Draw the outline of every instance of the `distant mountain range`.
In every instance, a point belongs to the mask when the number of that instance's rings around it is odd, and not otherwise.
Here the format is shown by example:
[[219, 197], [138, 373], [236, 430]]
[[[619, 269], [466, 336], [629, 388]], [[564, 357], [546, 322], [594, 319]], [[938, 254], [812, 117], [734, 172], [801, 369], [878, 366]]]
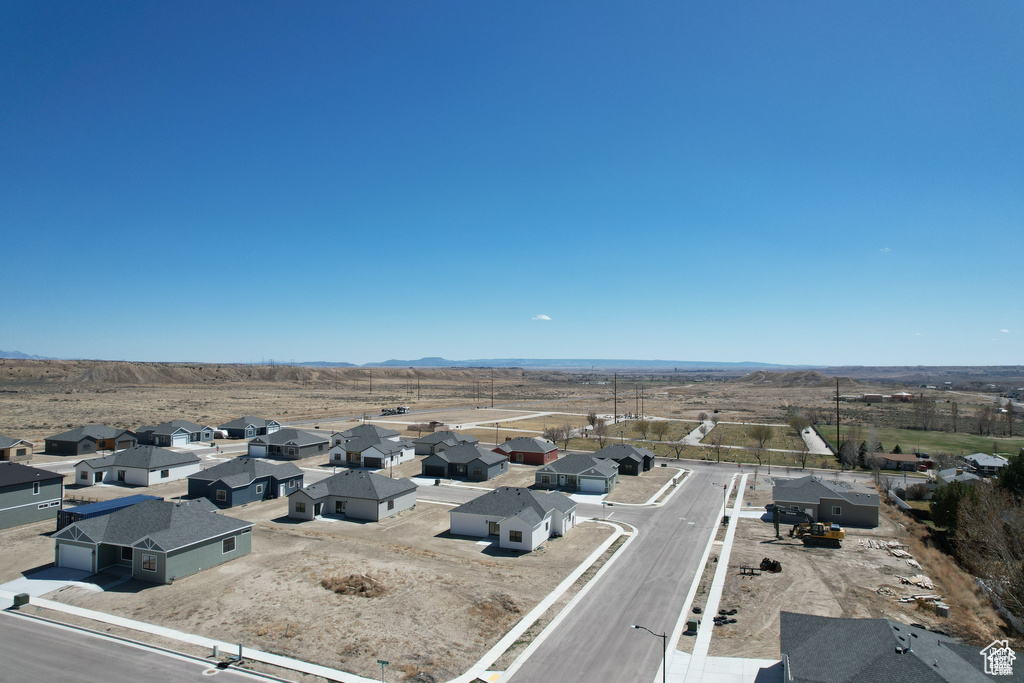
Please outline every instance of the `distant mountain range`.
[[6, 351], [0, 350], [0, 358], [9, 359], [47, 360], [57, 360], [57, 359], [46, 357], [26, 354], [19, 351]]
[[[634, 368], [648, 368], [725, 369], [771, 369], [802, 367], [807, 366], [790, 366], [756, 362], [719, 362], [621, 359], [529, 359], [523, 358], [452, 360], [439, 357], [426, 357], [416, 360], [400, 360], [394, 359], [381, 362], [366, 363], [358, 367], [454, 367], [458, 368], [477, 367], [540, 369]], [[352, 364], [342, 363], [308, 362], [299, 365], [315, 367], [345, 366], [352, 367]]]

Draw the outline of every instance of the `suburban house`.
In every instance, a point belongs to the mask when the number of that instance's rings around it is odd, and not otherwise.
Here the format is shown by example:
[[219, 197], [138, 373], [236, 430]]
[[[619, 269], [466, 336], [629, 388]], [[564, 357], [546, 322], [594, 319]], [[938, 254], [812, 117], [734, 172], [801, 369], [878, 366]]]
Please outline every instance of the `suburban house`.
[[300, 459], [322, 453], [326, 453], [329, 440], [315, 433], [291, 428], [283, 428], [273, 433], [255, 437], [248, 444], [248, 457], [278, 457], [286, 459]]
[[978, 475], [965, 471], [961, 468], [948, 468], [948, 469], [937, 471], [935, 475], [936, 483], [940, 485], [950, 484], [954, 481], [969, 484], [974, 484], [981, 480]]
[[229, 438], [246, 439], [257, 436], [269, 434], [278, 431], [281, 427], [280, 423], [275, 420], [268, 420], [253, 416], [244, 416], [219, 426], [217, 429], [225, 432]]
[[26, 440], [9, 437], [0, 435], [0, 461], [7, 461], [17, 459], [25, 459], [33, 455], [34, 444]]
[[88, 518], [102, 516], [150, 500], [163, 500], [162, 497], [142, 494], [138, 494], [61, 509], [58, 514], [56, 530], [59, 531], [70, 524]]
[[508, 456], [511, 462], [533, 465], [545, 465], [555, 460], [558, 456], [558, 450], [556, 445], [550, 441], [534, 437], [517, 437], [508, 440], [494, 449], [498, 453]]
[[866, 456], [869, 465], [876, 466], [881, 469], [904, 471], [917, 471], [919, 462], [919, 458], [912, 453], [874, 453], [876, 454]]
[[416, 455], [430, 455], [459, 444], [464, 443], [474, 445], [480, 441], [471, 435], [463, 435], [447, 430], [441, 430], [413, 440]]
[[357, 520], [378, 521], [415, 506], [417, 486], [409, 479], [395, 479], [379, 474], [362, 470], [345, 470], [288, 495], [289, 518], [310, 520], [323, 515], [336, 515]]
[[[809, 514], [814, 521], [840, 524], [848, 526], [873, 527], [878, 526], [879, 500], [877, 494], [856, 492], [811, 475], [791, 480], [777, 480], [773, 488], [773, 503], [784, 512], [787, 508], [795, 507]], [[782, 515], [782, 522], [791, 523], [806, 521], [801, 515]]]
[[396, 465], [414, 459], [414, 447], [412, 443], [400, 440], [398, 431], [383, 428], [370, 424], [363, 424], [348, 430], [332, 434], [329, 455], [329, 464], [357, 467], [361, 466], [379, 469]]
[[1000, 456], [990, 455], [983, 453], [977, 453], [963, 457], [964, 461], [970, 470], [979, 476], [984, 477], [998, 476], [1003, 467], [1008, 464], [1008, 460]]
[[0, 530], [25, 524], [56, 519], [63, 499], [63, 475], [18, 463], [6, 461], [0, 463]]
[[80, 461], [75, 467], [75, 482], [83, 487], [103, 483], [119, 483], [140, 486], [148, 486], [184, 478], [200, 470], [200, 458], [191, 453], [176, 452], [150, 445], [138, 445], [107, 456]]
[[535, 481], [538, 486], [549, 488], [560, 488], [569, 492], [598, 493], [609, 493], [618, 482], [618, 464], [614, 461], [587, 454], [569, 454], [551, 463], [538, 468], [535, 473]]
[[204, 497], [221, 509], [252, 502], [284, 497], [303, 487], [304, 472], [292, 463], [272, 463], [264, 460], [242, 457], [236, 458], [188, 476], [188, 494], [190, 498]]
[[606, 446], [594, 453], [594, 457], [612, 460], [618, 464], [618, 473], [625, 475], [639, 475], [645, 471], [649, 471], [653, 465], [655, 454], [648, 449], [627, 444], [621, 443]]
[[204, 426], [185, 420], [173, 420], [156, 426], [148, 426], [140, 427], [136, 432], [139, 444], [177, 447], [186, 446], [192, 443], [212, 442], [214, 438], [214, 427]]
[[95, 573], [111, 566], [129, 567], [133, 579], [165, 584], [248, 554], [251, 550], [251, 535], [252, 523], [212, 512], [213, 506], [203, 498], [197, 501], [169, 502], [157, 500], [143, 502], [112, 513], [75, 522], [55, 534], [55, 565]]
[[421, 464], [423, 476], [442, 478], [463, 478], [473, 481], [484, 481], [507, 471], [508, 458], [504, 456], [474, 444], [462, 443], [445, 449], [439, 452], [425, 457]]
[[365, 438], [380, 441], [389, 441], [396, 442], [400, 440], [400, 432], [382, 427], [368, 423], [362, 424], [345, 431], [332, 433], [331, 442], [332, 447], [342, 444], [348, 440], [356, 438]]
[[966, 645], [938, 633], [887, 619], [869, 619], [826, 617], [782, 611], [780, 615], [780, 646], [783, 669], [780, 680], [796, 683], [859, 683], [863, 681], [904, 681], [918, 683], [980, 683], [993, 680], [984, 674], [987, 653], [972, 645]]
[[67, 431], [45, 439], [45, 451], [50, 454], [65, 455], [82, 455], [107, 450], [113, 451], [120, 450], [136, 445], [138, 441], [134, 433], [130, 431], [111, 428], [104, 425], [92, 424]]
[[562, 535], [575, 526], [576, 503], [562, 493], [534, 491], [526, 488], [514, 487], [500, 487], [450, 510], [450, 534], [484, 538], [494, 537], [500, 548], [513, 550], [532, 551], [549, 538]]

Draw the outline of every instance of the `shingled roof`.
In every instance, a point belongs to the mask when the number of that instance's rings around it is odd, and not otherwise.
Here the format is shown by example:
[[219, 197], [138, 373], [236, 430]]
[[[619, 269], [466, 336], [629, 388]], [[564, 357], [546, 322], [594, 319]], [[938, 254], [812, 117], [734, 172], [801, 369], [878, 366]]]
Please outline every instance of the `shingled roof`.
[[4, 461], [0, 463], [0, 487], [24, 484], [29, 482], [42, 481], [46, 481], [54, 479], [62, 479], [63, 475], [38, 468], [28, 466], [18, 463], [8, 461]]
[[522, 452], [545, 453], [557, 449], [557, 446], [552, 442], [535, 437], [516, 437], [505, 442], [497, 447], [507, 453], [515, 451]]
[[153, 470], [167, 467], [197, 463], [201, 462], [200, 458], [191, 453], [180, 453], [150, 445], [137, 445], [107, 456], [80, 461], [78, 464], [85, 464], [95, 469], [107, 467], [116, 467], [139, 468]]
[[594, 457], [610, 459], [617, 461], [626, 459], [641, 462], [646, 458], [652, 458], [656, 457], [654, 453], [648, 449], [628, 444], [620, 443], [608, 445], [594, 453]]
[[618, 473], [618, 466], [615, 461], [586, 454], [569, 454], [537, 469], [538, 473], [552, 472], [557, 474], [572, 475], [588, 475], [601, 476], [606, 478], [611, 477]]
[[519, 487], [500, 487], [451, 510], [450, 513], [463, 513], [493, 516], [499, 516], [503, 518], [517, 517], [534, 526], [540, 523], [551, 511], [556, 509], [563, 513], [575, 509], [576, 503], [566, 496], [557, 492], [541, 492]]
[[443, 430], [420, 437], [414, 440], [413, 444], [435, 444], [445, 442], [449, 442], [453, 445], [460, 443], [465, 443], [476, 444], [479, 440], [475, 437], [471, 435], [464, 435], [448, 430]]
[[209, 511], [209, 502], [188, 501], [179, 503], [151, 500], [102, 516], [78, 521], [56, 534], [54, 538], [66, 538], [75, 540], [73, 529], [77, 529], [94, 542], [125, 546], [131, 546], [148, 537], [163, 551], [170, 551], [218, 536], [228, 534], [252, 527], [252, 523]]
[[10, 448], [22, 443], [32, 446], [35, 445], [31, 442], [23, 439], [19, 439], [11, 437], [0, 435], [0, 448]]
[[509, 460], [506, 456], [473, 444], [461, 443], [446, 449], [429, 457], [439, 458], [451, 464], [467, 464], [475, 460], [479, 460], [488, 466]]
[[971, 683], [991, 680], [982, 673], [984, 660], [977, 648], [969, 648], [976, 656], [963, 659], [964, 646], [951, 639], [926, 630], [886, 619], [859, 619], [823, 617], [782, 611], [780, 615], [780, 642], [782, 654], [789, 659], [790, 680], [796, 683], [858, 683], [862, 681], [888, 681], [904, 683]]
[[252, 426], [258, 428], [266, 428], [269, 422], [277, 422], [274, 420], [268, 420], [254, 416], [243, 416], [219, 426], [218, 429], [224, 430], [231, 429], [244, 429], [248, 426]]
[[96, 440], [112, 439], [126, 433], [132, 434], [127, 430], [117, 429], [98, 424], [90, 424], [67, 431], [53, 436], [47, 437], [47, 440], [71, 442], [78, 442], [85, 438], [92, 438]]
[[821, 498], [841, 498], [854, 505], [871, 506], [877, 507], [879, 503], [878, 495], [856, 492], [825, 481], [812, 475], [790, 480], [778, 480], [773, 488], [773, 500], [779, 500], [789, 502], [815, 504], [819, 503]]
[[311, 445], [321, 443], [326, 443], [330, 440], [316, 433], [290, 428], [285, 428], [271, 434], [255, 437], [250, 443], [274, 445], [282, 445], [293, 444], [299, 446]]
[[347, 439], [342, 445], [346, 452], [352, 453], [360, 453], [374, 446], [383, 453], [389, 454], [413, 447], [410, 443], [403, 441], [397, 442], [378, 438], [374, 436], [360, 436]]
[[149, 433], [163, 435], [170, 435], [179, 430], [184, 429], [190, 433], [200, 432], [205, 428], [201, 425], [187, 420], [182, 420], [178, 419], [152, 426], [143, 426], [138, 429], [136, 433]]
[[398, 431], [384, 428], [371, 424], [362, 424], [338, 434], [346, 439], [361, 437], [382, 440], [399, 435]]
[[329, 495], [348, 498], [355, 498], [382, 501], [416, 490], [417, 486], [407, 478], [396, 479], [363, 470], [345, 470], [301, 490], [313, 499], [323, 498]]
[[231, 488], [241, 488], [247, 486], [257, 479], [267, 477], [271, 477], [280, 480], [303, 475], [302, 470], [292, 463], [285, 463], [277, 464], [253, 458], [242, 457], [233, 459], [189, 476], [188, 479], [212, 482], [222, 481]]

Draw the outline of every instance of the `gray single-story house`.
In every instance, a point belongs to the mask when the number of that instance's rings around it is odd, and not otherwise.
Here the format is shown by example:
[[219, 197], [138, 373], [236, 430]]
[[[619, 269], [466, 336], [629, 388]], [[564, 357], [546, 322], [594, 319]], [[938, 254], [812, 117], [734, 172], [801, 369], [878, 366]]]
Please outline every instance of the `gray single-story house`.
[[219, 426], [217, 429], [225, 432], [229, 438], [246, 439], [276, 432], [281, 428], [280, 423], [275, 420], [268, 420], [253, 416], [243, 416]]
[[331, 441], [332, 446], [336, 446], [344, 443], [345, 441], [356, 438], [365, 438], [377, 441], [400, 441], [400, 434], [398, 431], [381, 427], [368, 423], [364, 423], [350, 429], [332, 434]]
[[203, 498], [195, 501], [171, 502], [156, 500], [144, 502], [103, 516], [86, 519], [73, 523], [55, 534], [55, 565], [94, 573], [111, 566], [129, 567], [133, 578], [156, 583], [165, 584], [250, 553], [252, 523], [212, 512], [213, 506]]
[[541, 466], [535, 473], [535, 484], [545, 488], [560, 488], [569, 492], [598, 493], [607, 493], [613, 490], [618, 480], [618, 464], [614, 461], [587, 454], [569, 454], [547, 465]]
[[450, 534], [483, 538], [494, 537], [500, 548], [527, 551], [531, 551], [550, 538], [563, 535], [576, 524], [576, 503], [562, 493], [534, 491], [527, 488], [515, 487], [500, 487], [450, 510]]
[[447, 430], [441, 430], [413, 440], [416, 455], [430, 455], [459, 444], [466, 444], [475, 445], [480, 441], [472, 435], [465, 435]]
[[204, 497], [221, 509], [252, 502], [285, 497], [303, 486], [304, 472], [292, 463], [275, 463], [247, 457], [239, 457], [188, 476], [188, 494], [190, 498]]
[[140, 486], [148, 486], [184, 478], [200, 470], [201, 460], [194, 453], [172, 451], [151, 445], [137, 445], [107, 456], [80, 461], [75, 467], [75, 482], [83, 487], [101, 483], [117, 483]]
[[175, 447], [186, 446], [192, 443], [208, 443], [214, 441], [214, 427], [200, 425], [186, 420], [173, 420], [154, 426], [144, 426], [135, 431], [140, 444], [153, 445], [167, 447]]
[[780, 645], [782, 664], [779, 680], [795, 683], [859, 683], [869, 681], [898, 681], [918, 683], [981, 683], [999, 678], [986, 676], [984, 672], [990, 648], [1006, 647], [1006, 641], [997, 641], [985, 648], [964, 644], [936, 632], [887, 619], [871, 619], [828, 617], [782, 611], [780, 615]]
[[46, 438], [44, 442], [46, 452], [50, 454], [63, 455], [82, 455], [107, 450], [113, 451], [120, 450], [136, 445], [138, 441], [134, 433], [130, 431], [113, 428], [97, 424], [93, 424], [80, 427]]
[[618, 464], [618, 473], [624, 475], [639, 475], [645, 471], [649, 471], [653, 465], [655, 454], [648, 449], [627, 444], [621, 443], [606, 446], [594, 453], [594, 457], [612, 460]]
[[248, 457], [276, 457], [295, 460], [327, 452], [328, 439], [315, 433], [291, 428], [283, 428], [274, 433], [255, 437], [248, 443]]
[[23, 439], [19, 439], [0, 435], [0, 461], [6, 461], [18, 459], [28, 459], [33, 455], [34, 443]]
[[381, 439], [374, 436], [356, 436], [351, 437], [332, 447], [329, 452], [329, 463], [354, 467], [365, 467], [379, 469], [394, 466], [414, 459], [414, 446], [408, 441]]
[[421, 464], [422, 476], [442, 478], [464, 478], [471, 481], [483, 481], [506, 472], [508, 467], [508, 457], [473, 444], [461, 443], [425, 457]]
[[[873, 527], [878, 526], [879, 506], [879, 499], [877, 494], [857, 492], [825, 481], [812, 475], [789, 480], [777, 480], [773, 488], [773, 503], [782, 510], [794, 507], [806, 512], [817, 522], [837, 523], [844, 526]], [[804, 522], [803, 516], [783, 514], [782, 521], [786, 523]]]
[[314, 484], [290, 494], [288, 498], [289, 511], [288, 516], [297, 519], [310, 520], [323, 515], [336, 515], [357, 520], [378, 521], [415, 506], [417, 486], [409, 479], [396, 479], [364, 470], [345, 470]]
[[0, 529], [49, 520], [55, 520], [62, 506], [63, 490], [63, 475], [45, 470], [13, 462], [0, 462]]
[[976, 453], [964, 457], [964, 461], [972, 472], [982, 477], [998, 476], [1000, 472], [1008, 463], [1007, 459], [1000, 456], [990, 455], [983, 453]]

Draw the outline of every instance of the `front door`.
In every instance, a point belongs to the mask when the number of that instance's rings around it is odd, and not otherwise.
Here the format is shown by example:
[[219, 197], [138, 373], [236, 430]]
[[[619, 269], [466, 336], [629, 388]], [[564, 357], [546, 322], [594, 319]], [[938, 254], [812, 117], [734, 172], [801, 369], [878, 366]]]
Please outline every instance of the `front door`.
[[285, 497], [286, 491], [286, 487], [284, 484], [280, 484], [278, 497], [282, 498]]
[[335, 514], [343, 515], [345, 512], [346, 501], [338, 500], [335, 504]]
[[318, 502], [314, 504], [314, 516], [320, 516], [322, 513], [322, 503]]
[[117, 481], [122, 482], [124, 482], [126, 473], [125, 470], [118, 470], [117, 473]]
[[101, 483], [103, 480], [103, 471], [97, 471], [94, 475], [94, 483]]
[[500, 536], [500, 528], [499, 523], [495, 522], [489, 522], [488, 525], [489, 531], [489, 535], [494, 536]]

